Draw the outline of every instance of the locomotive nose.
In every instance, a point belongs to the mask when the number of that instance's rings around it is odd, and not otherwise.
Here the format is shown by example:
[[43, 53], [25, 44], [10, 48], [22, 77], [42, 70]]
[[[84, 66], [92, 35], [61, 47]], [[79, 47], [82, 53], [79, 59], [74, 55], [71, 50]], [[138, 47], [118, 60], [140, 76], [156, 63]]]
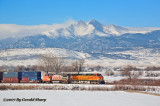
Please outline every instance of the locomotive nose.
[[101, 76], [100, 79], [102, 82], [104, 80], [103, 76]]
[[102, 75], [100, 78], [100, 84], [105, 84], [104, 77]]

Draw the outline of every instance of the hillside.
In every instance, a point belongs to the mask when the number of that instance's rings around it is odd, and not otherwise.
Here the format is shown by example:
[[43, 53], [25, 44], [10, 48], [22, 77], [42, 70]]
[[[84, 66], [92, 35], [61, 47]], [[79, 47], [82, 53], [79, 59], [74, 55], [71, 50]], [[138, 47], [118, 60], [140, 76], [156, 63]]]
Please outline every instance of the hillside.
[[159, 55], [160, 50], [158, 49], [152, 49], [136, 48], [131, 50], [119, 51], [114, 51], [103, 53], [105, 54], [99, 53], [91, 53], [79, 52], [71, 50], [56, 48], [26, 48], [24, 49], [16, 49], [0, 50], [0, 64], [3, 65], [14, 65], [12, 66], [21, 65], [37, 65], [38, 63], [37, 64], [40, 55], [43, 54], [53, 53], [53, 54], [57, 56], [61, 56], [65, 57], [70, 60], [81, 59], [85, 59], [85, 64], [88, 65], [93, 65], [112, 66], [131, 65], [140, 65], [144, 66], [151, 65], [159, 65], [160, 61], [160, 53]]

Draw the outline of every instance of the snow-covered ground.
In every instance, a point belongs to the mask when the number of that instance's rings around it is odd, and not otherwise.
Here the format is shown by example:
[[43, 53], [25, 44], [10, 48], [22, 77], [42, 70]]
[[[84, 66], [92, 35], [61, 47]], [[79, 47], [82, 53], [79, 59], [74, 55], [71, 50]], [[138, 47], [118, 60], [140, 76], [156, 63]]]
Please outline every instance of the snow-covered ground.
[[[68, 91], [62, 90], [64, 91], [58, 90], [60, 91], [54, 90], [17, 90], [11, 91], [13, 90], [9, 90], [5, 91], [0, 91], [1, 96], [0, 97], [0, 105], [3, 106], [160, 106], [160, 97], [151, 95], [136, 93], [129, 93], [121, 91], [77, 91]], [[6, 99], [16, 99], [14, 100], [16, 101], [4, 101], [4, 100], [8, 100]], [[25, 101], [23, 100], [30, 99], [31, 99], [31, 97], [33, 101]], [[40, 99], [43, 100], [43, 101], [40, 101]], [[45, 100], [47, 101], [44, 102], [44, 99]], [[20, 100], [18, 101], [17, 102], [16, 100]]]
[[4, 50], [0, 50], [0, 65], [6, 65], [10, 66], [25, 65], [23, 66], [32, 65], [36, 65], [38, 64], [38, 60], [40, 55], [44, 55], [52, 53], [54, 55], [58, 57], [58, 56], [62, 57], [73, 58], [80, 59], [84, 58], [84, 59], [89, 57], [91, 56], [87, 53], [83, 53], [75, 51], [65, 49], [57, 48], [39, 48], [35, 49], [29, 48], [25, 48], [27, 49], [14, 49]]
[[[52, 53], [57, 56], [61, 56], [70, 58], [81, 59], [85, 59], [85, 64], [91, 66], [99, 66], [97, 65], [104, 66], [112, 66], [112, 67], [128, 65], [143, 66], [158, 66], [160, 63], [160, 52], [159, 50], [153, 51], [153, 49], [148, 49], [138, 48], [135, 50], [130, 50], [123, 52], [109, 52], [105, 54], [119, 55], [120, 57], [124, 57], [124, 59], [118, 59], [120, 58], [114, 59], [113, 59], [109, 57], [102, 57], [96, 58], [93, 56], [87, 53], [80, 52], [69, 50], [57, 48], [41, 48], [33, 49], [27, 48], [25, 49], [14, 49], [4, 50], [0, 50], [0, 65], [7, 65], [12, 66], [23, 65], [27, 66], [28, 65], [36, 65], [38, 60], [39, 55]], [[131, 58], [132, 59], [128, 59], [124, 56], [130, 56]]]
[[104, 76], [104, 80], [107, 82], [111, 82], [118, 81], [122, 79], [127, 79], [127, 77], [117, 76], [116, 77], [112, 76]]
[[[160, 51], [158, 50], [150, 49], [146, 49], [139, 47], [141, 48], [136, 48], [135, 50], [131, 50], [118, 52], [109, 52], [105, 54], [115, 55], [119, 55], [120, 57], [124, 57], [124, 59], [118, 59], [120, 58], [114, 59], [113, 59], [109, 57], [100, 57], [100, 59], [86, 60], [87, 64], [92, 65], [96, 64], [94, 65], [106, 66], [110, 66], [114, 67], [119, 66], [129, 65], [138, 66], [159, 66], [160, 62]], [[130, 56], [130, 59], [126, 59], [125, 60], [126, 56]]]
[[[160, 78], [160, 71], [141, 71], [141, 73], [143, 74], [137, 77], [134, 78], [143, 79], [150, 79], [159, 80]], [[118, 81], [122, 79], [128, 79], [128, 76], [123, 76], [119, 73], [121, 73], [121, 71], [113, 71], [114, 75], [110, 76], [105, 75], [105, 73], [103, 72], [100, 73], [103, 75], [105, 81], [107, 82], [111, 82]], [[132, 74], [138, 74], [140, 71], [131, 71]], [[154, 76], [147, 76], [147, 74], [150, 75], [156, 75]]]

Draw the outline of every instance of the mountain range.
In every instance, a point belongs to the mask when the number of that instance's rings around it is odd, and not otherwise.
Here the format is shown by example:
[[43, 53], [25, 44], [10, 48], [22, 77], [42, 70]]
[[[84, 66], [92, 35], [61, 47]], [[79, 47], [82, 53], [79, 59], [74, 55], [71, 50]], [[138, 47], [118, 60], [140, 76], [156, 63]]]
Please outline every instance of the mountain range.
[[[95, 20], [91, 20], [91, 21], [85, 23], [85, 22], [81, 20], [68, 25], [55, 25], [53, 29], [50, 28], [48, 31], [41, 32], [41, 34], [35, 35], [30, 35], [26, 36], [20, 35], [23, 36], [19, 38], [15, 37], [11, 37], [3, 39], [0, 40], [0, 49], [4, 49], [23, 48], [45, 48], [49, 47], [54, 48], [63, 48], [71, 50], [81, 51], [88, 52], [97, 52], [104, 53], [108, 51], [111, 51], [116, 48], [129, 49], [135, 47], [151, 47], [151, 48], [155, 47], [159, 47], [160, 43], [160, 28], [130, 28], [113, 25], [106, 26]], [[22, 31], [26, 29], [24, 27], [23, 30], [19, 30], [19, 32], [24, 32]], [[27, 26], [26, 31], [28, 28]]]
[[[160, 29], [159, 27], [145, 28], [139, 28], [123, 27], [115, 25], [110, 25], [106, 26], [95, 20], [93, 20], [86, 22], [85, 22], [81, 20], [80, 21], [71, 23], [66, 25], [67, 24], [57, 24], [48, 26], [44, 25], [38, 26], [24, 26], [16, 25], [17, 27], [16, 31], [9, 32], [11, 35], [5, 38], [0, 40], [0, 48], [1, 50], [8, 49], [12, 49], [33, 48], [58, 48], [75, 51], [79, 52], [83, 52], [88, 54], [95, 58], [107, 57], [108, 58], [121, 59], [132, 60], [136, 59], [131, 56], [127, 55], [126, 56], [122, 55], [115, 55], [115, 51], [116, 52], [123, 52], [139, 49], [139, 48], [144, 49], [152, 49], [152, 52], [157, 51], [159, 52], [160, 44]], [[12, 30], [16, 27], [13, 25], [4, 25], [7, 30], [6, 26], [11, 26], [7, 29], [13, 28]], [[1, 29], [3, 29], [1, 24], [0, 27], [0, 33], [3, 37]], [[18, 37], [13, 37], [16, 36], [16, 33]], [[26, 35], [26, 31], [27, 33], [29, 35]], [[109, 53], [113, 53], [114, 55], [113, 55]], [[14, 36], [12, 36], [13, 33]], [[42, 29], [41, 31], [39, 30]], [[24, 32], [24, 37], [23, 35]]]

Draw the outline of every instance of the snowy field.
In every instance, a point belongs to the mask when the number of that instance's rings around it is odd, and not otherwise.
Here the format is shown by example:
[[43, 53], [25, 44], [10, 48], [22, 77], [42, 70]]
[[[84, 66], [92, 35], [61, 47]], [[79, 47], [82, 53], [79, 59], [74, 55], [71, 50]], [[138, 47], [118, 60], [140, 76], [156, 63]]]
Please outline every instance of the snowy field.
[[[97, 56], [100, 58], [95, 58], [95, 57], [87, 53], [64, 49], [56, 48], [38, 48], [34, 49], [28, 48], [24, 48], [26, 49], [16, 49], [0, 50], [0, 65], [6, 65], [10, 66], [25, 65], [23, 66], [32, 65], [37, 65], [39, 55], [45, 54], [52, 53], [56, 56], [61, 56], [70, 58], [83, 59], [81, 58], [85, 59], [85, 64], [91, 66], [98, 66], [96, 65], [105, 66], [122, 66], [126, 65], [145, 66], [153, 66], [158, 65], [159, 67], [160, 61], [160, 51], [158, 50], [151, 49], [137, 48], [135, 50], [131, 50], [119, 52], [108, 52], [104, 55], [117, 55], [121, 57], [122, 58], [118, 58], [114, 59], [109, 57]], [[132, 59], [128, 59], [124, 56], [130, 56], [131, 58]]]
[[[78, 91], [62, 90], [64, 91], [58, 90], [7, 90], [5, 91], [0, 91], [1, 96], [0, 97], [0, 106], [160, 106], [160, 97], [151, 95], [136, 93], [129, 93], [121, 91]], [[8, 100], [6, 99], [15, 99], [15, 101], [5, 101], [3, 100]], [[33, 101], [27, 101], [27, 99], [29, 100], [29, 99]]]

